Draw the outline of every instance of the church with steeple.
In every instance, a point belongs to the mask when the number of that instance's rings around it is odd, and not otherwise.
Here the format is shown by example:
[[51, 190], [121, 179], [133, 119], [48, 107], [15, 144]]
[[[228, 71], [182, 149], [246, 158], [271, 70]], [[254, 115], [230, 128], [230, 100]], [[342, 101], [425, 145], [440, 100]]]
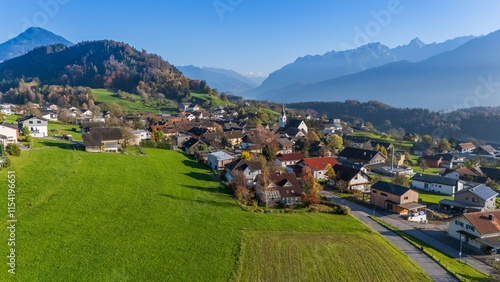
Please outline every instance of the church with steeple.
[[281, 113], [279, 117], [279, 127], [281, 128], [285, 128], [287, 123], [287, 119], [285, 109], [284, 102], [284, 98], [283, 100], [283, 105]]
[[285, 133], [291, 136], [299, 136], [297, 135], [304, 136], [308, 131], [308, 130], [307, 126], [304, 121], [300, 120], [288, 120], [286, 114], [284, 103], [284, 98], [283, 101], [282, 110], [279, 119], [279, 128], [276, 133]]

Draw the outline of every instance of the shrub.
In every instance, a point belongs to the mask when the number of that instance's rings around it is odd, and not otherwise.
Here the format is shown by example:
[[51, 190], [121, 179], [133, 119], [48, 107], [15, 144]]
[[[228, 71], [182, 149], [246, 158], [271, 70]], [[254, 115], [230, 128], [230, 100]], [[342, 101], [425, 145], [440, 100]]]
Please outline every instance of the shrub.
[[11, 166], [11, 162], [10, 158], [7, 157], [5, 161], [2, 165], [4, 167], [9, 167]]
[[21, 154], [21, 150], [19, 146], [20, 145], [14, 144], [8, 144], [6, 148], [6, 152], [10, 155], [15, 156], [20, 156]]
[[301, 197], [301, 203], [305, 205], [305, 206], [309, 206], [318, 204], [319, 202], [318, 196], [315, 194], [310, 194], [302, 193], [300, 197]]

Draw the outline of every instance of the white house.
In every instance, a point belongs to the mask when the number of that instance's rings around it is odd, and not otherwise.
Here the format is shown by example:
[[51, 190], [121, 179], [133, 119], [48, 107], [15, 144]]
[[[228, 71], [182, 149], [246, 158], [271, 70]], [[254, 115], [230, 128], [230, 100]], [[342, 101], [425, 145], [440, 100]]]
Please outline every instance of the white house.
[[30, 116], [18, 119], [18, 128], [19, 132], [22, 132], [22, 129], [25, 125], [29, 128], [31, 136], [37, 138], [43, 138], [48, 136], [48, 132], [47, 128], [48, 124], [48, 120], [47, 119], [34, 116]]
[[15, 125], [5, 122], [1, 123], [0, 124], [0, 142], [2, 142], [4, 146], [11, 143], [17, 143], [18, 141], [19, 133], [17, 125]]
[[246, 178], [247, 186], [252, 186], [256, 184], [257, 177], [261, 172], [262, 168], [262, 164], [260, 162], [250, 161], [243, 159], [238, 159], [240, 160], [235, 160], [230, 163], [226, 164], [225, 167], [227, 172], [226, 177], [229, 182], [235, 180], [237, 173], [241, 173], [242, 176]]
[[305, 158], [297, 164], [303, 167], [306, 167], [310, 169], [312, 173], [314, 178], [320, 180], [325, 180], [327, 179], [326, 174], [326, 168], [329, 164], [333, 169], [334, 166], [339, 164], [335, 158], [331, 157], [323, 157], [319, 158]]
[[14, 114], [12, 112], [12, 106], [14, 105], [10, 104], [1, 104], [0, 107], [0, 113], [4, 115], [10, 115]]
[[304, 154], [299, 152], [300, 153], [281, 154], [277, 156], [276, 161], [275, 161], [277, 166], [284, 167], [285, 167], [288, 165], [294, 165], [306, 158]]
[[491, 211], [468, 213], [462, 215], [451, 220], [449, 226], [449, 235], [457, 239], [462, 239], [463, 242], [477, 249], [482, 249], [490, 247], [495, 249], [499, 249], [500, 235], [500, 210], [494, 210], [496, 211]]
[[151, 132], [144, 130], [134, 130], [136, 131], [132, 131], [132, 133], [134, 136], [134, 138], [131, 145], [139, 145], [141, 141], [151, 139]]
[[41, 117], [45, 119], [53, 121], [57, 121], [58, 119], [58, 114], [56, 112], [52, 111], [42, 111], [41, 113]]
[[424, 190], [429, 191], [435, 192], [448, 195], [452, 195], [457, 192], [463, 189], [463, 182], [448, 178], [438, 176], [434, 175], [429, 175], [417, 173], [411, 178], [412, 182], [412, 187]]
[[363, 171], [359, 169], [345, 166], [341, 165], [334, 165], [333, 168], [336, 174], [336, 178], [334, 179], [332, 184], [340, 188], [352, 190], [357, 190], [365, 192], [370, 192], [370, 186], [372, 179], [368, 174]]

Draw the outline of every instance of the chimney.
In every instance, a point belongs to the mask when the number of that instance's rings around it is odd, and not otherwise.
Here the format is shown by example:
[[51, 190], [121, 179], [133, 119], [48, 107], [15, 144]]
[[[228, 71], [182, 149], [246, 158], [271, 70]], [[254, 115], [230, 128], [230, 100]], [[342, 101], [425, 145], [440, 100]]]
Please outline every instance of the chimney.
[[489, 214], [489, 219], [490, 221], [494, 221], [494, 215], [493, 214]]
[[394, 172], [394, 147], [392, 147], [391, 154], [391, 173]]

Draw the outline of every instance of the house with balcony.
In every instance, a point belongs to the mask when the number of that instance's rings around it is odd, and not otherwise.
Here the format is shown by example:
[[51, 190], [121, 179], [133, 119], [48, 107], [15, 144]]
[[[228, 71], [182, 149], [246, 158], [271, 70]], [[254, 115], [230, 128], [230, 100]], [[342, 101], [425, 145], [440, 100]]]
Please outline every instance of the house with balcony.
[[18, 128], [19, 132], [22, 132], [22, 127], [27, 126], [30, 131], [30, 135], [35, 138], [44, 138], [48, 136], [48, 120], [44, 118], [37, 117], [37, 116], [32, 115], [26, 117], [20, 118], [16, 121], [18, 121]]

